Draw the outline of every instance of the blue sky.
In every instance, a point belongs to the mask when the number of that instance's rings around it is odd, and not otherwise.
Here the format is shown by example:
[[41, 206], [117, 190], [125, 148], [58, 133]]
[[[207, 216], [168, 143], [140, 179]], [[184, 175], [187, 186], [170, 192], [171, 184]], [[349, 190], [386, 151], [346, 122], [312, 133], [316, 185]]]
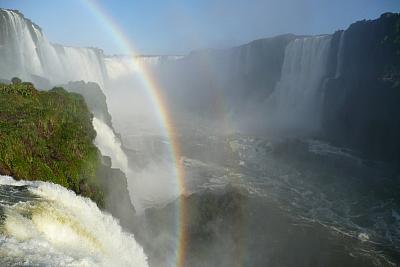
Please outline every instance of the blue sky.
[[[307, 34], [331, 33], [338, 29], [343, 29], [356, 20], [377, 18], [381, 13], [389, 11], [400, 12], [400, 0], [246, 0], [190, 0], [186, 1], [178, 0], [144, 0], [140, 1], [132, 0], [119, 1], [113, 0], [97, 0], [123, 30], [128, 39], [132, 42], [139, 52], [145, 54], [183, 54], [195, 49], [228, 47], [245, 43], [258, 38], [268, 37], [284, 33]], [[83, 0], [0, 0], [0, 7], [18, 9], [34, 22], [41, 26], [50, 41], [67, 45], [100, 47], [108, 54], [117, 54], [122, 52], [113, 36], [99, 19], [88, 8]]]

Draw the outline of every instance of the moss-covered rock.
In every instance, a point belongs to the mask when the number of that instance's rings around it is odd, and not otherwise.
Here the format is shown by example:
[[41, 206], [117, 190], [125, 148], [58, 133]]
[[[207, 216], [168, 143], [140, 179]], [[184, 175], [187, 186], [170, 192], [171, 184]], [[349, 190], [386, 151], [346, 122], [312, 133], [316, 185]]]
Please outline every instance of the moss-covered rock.
[[82, 96], [74, 93], [70, 93], [59, 87], [46, 92], [36, 90], [32, 84], [22, 82], [9, 85], [0, 84], [0, 173], [12, 176], [17, 179], [36, 180], [41, 180], [59, 184], [80, 194], [91, 198], [102, 207], [103, 203], [103, 195], [96, 177], [96, 171], [100, 163], [100, 155], [98, 149], [94, 146], [93, 141], [96, 135], [92, 125], [92, 116]]

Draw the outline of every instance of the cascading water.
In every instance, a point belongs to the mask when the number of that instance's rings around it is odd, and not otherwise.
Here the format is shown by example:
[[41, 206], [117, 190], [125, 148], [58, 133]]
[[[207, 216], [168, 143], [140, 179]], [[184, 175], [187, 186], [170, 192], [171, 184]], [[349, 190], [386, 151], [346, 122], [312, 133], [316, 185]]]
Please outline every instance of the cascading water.
[[103, 60], [105, 60], [105, 66], [107, 70], [108, 77], [112, 80], [120, 79], [126, 76], [131, 75], [138, 71], [138, 65], [144, 65], [147, 67], [156, 67], [164, 63], [176, 61], [184, 58], [184, 56], [176, 55], [167, 55], [169, 56], [163, 55], [165, 56], [119, 56], [107, 57]]
[[127, 156], [121, 147], [121, 142], [118, 140], [113, 131], [106, 123], [97, 118], [93, 118], [93, 126], [97, 134], [95, 140], [95, 144], [99, 149], [103, 156], [107, 156], [111, 158], [112, 166], [113, 168], [117, 168], [121, 170], [126, 174], [129, 172]]
[[58, 185], [42, 182], [15, 181], [10, 177], [0, 175], [0, 266], [7, 266], [147, 266], [147, 259], [142, 249], [131, 234], [123, 232], [119, 224], [114, 218], [98, 209], [96, 204]]
[[331, 36], [317, 36], [315, 37], [299, 38], [290, 42], [286, 48], [280, 81], [277, 84], [273, 93], [268, 100], [267, 105], [274, 107], [271, 113], [271, 123], [276, 127], [286, 129], [295, 129], [300, 128], [308, 130], [319, 129], [320, 112], [322, 97], [321, 87], [326, 71], [326, 67], [330, 48]]
[[136, 70], [134, 64], [132, 64], [132, 61], [134, 61], [134, 57], [118, 57], [114, 56], [116, 57], [109, 57], [105, 58], [105, 64], [107, 71], [107, 72], [109, 79], [113, 80], [117, 80], [125, 77], [129, 75], [132, 75]]
[[93, 118], [93, 126], [97, 134], [94, 142], [99, 149], [102, 155], [110, 157], [113, 168], [117, 168], [124, 172], [127, 178], [128, 190], [130, 195], [131, 203], [135, 206], [136, 212], [141, 213], [145, 208], [162, 203], [167, 203], [178, 196], [180, 192], [177, 192], [178, 185], [176, 183], [174, 179], [171, 179], [171, 173], [173, 173], [173, 167], [170, 162], [166, 161], [158, 162], [153, 164], [149, 164], [145, 169], [136, 169], [134, 174], [129, 168], [127, 157], [121, 146], [121, 143], [115, 135], [113, 130], [105, 123], [97, 118]]
[[92, 48], [87, 48], [67, 47], [50, 43], [39, 27], [23, 17], [23, 15], [15, 11], [10, 10], [0, 9], [0, 59], [2, 63], [0, 67], [0, 78], [7, 79], [17, 76], [27, 81], [34, 81], [33, 75], [40, 76], [47, 79], [53, 84], [59, 84], [66, 83], [70, 81], [80, 80], [96, 82], [103, 87], [107, 76], [104, 64], [103, 55], [101, 50]]
[[341, 71], [343, 63], [344, 44], [345, 40], [346, 31], [342, 31], [340, 35], [339, 45], [337, 57], [337, 65], [335, 73], [335, 78], [336, 78], [340, 77], [341, 73]]

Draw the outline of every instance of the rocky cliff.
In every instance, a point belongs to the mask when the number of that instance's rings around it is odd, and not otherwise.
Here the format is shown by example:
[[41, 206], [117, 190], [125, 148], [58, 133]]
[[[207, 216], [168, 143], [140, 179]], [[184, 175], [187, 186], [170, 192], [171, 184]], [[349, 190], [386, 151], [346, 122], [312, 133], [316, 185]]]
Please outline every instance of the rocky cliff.
[[62, 185], [84, 196], [90, 197], [103, 207], [103, 194], [96, 173], [100, 160], [100, 155], [93, 143], [96, 134], [92, 125], [92, 117], [81, 95], [66, 92], [63, 88], [56, 88], [47, 92], [37, 91], [31, 83], [22, 83], [17, 80], [11, 85], [0, 84], [0, 175], [10, 175], [17, 179], [36, 180], [48, 181]]
[[323, 110], [323, 129], [325, 137], [339, 145], [352, 147], [362, 151], [372, 158], [384, 160], [396, 161], [400, 160], [400, 68], [400, 14], [385, 13], [379, 19], [368, 21], [360, 21], [353, 24], [346, 30], [334, 33], [330, 61], [330, 77], [326, 80]]

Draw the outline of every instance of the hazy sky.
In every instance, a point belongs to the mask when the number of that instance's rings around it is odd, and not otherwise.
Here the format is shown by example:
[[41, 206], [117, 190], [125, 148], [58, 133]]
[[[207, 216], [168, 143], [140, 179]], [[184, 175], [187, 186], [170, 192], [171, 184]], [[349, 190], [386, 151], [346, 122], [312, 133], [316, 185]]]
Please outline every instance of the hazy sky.
[[[100, 4], [122, 29], [124, 33], [140, 53], [149, 54], [183, 54], [195, 49], [212, 47], [217, 48], [241, 44], [259, 38], [268, 37], [285, 33], [310, 34], [331, 33], [336, 30], [345, 28], [355, 20], [377, 18], [381, 13], [389, 11], [400, 12], [400, 0], [242, 0], [190, 0], [186, 1], [174, 0], [124, 0], [97, 0]], [[84, 0], [0, 0], [0, 7], [18, 9], [42, 28], [50, 41], [67, 45], [82, 46], [93, 46], [103, 48], [107, 54], [122, 53], [115, 38], [107, 29], [104, 24], [88, 7]]]

